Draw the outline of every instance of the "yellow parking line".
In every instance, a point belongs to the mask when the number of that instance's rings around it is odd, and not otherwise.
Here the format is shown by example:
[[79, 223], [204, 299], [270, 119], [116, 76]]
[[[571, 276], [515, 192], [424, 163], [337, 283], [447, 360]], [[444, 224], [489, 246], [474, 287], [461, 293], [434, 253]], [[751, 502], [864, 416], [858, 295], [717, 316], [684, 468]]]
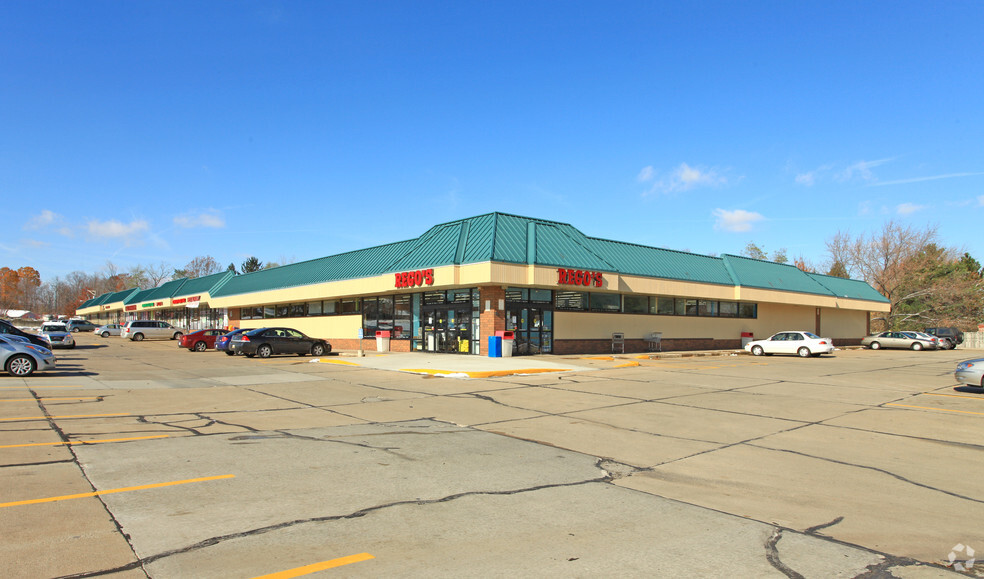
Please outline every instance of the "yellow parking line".
[[570, 369], [559, 369], [528, 368], [524, 369], [491, 371], [477, 371], [473, 372], [425, 369], [401, 369], [398, 371], [421, 374], [436, 375], [465, 375], [471, 378], [484, 378], [509, 376], [519, 374], [528, 374], [552, 372], [561, 372], [570, 371]]
[[372, 559], [374, 559], [373, 555], [365, 553], [344, 557], [300, 567], [275, 573], [259, 576], [253, 579], [289, 579], [328, 569], [351, 564]]
[[633, 362], [626, 362], [628, 363], [620, 364], [613, 367], [617, 368], [632, 367], [636, 367], [640, 366], [640, 363], [636, 361], [631, 361]]
[[925, 392], [922, 395], [942, 396], [949, 397], [953, 397], [973, 399], [981, 401], [984, 401], [984, 397], [976, 396], [967, 396], [948, 394]]
[[103, 443], [128, 441], [166, 438], [170, 435], [153, 435], [155, 436], [134, 437], [126, 438], [110, 439], [79, 441], [68, 441], [45, 443], [36, 443], [9, 445], [0, 446], [0, 449], [26, 447], [64, 445], [81, 445]]
[[591, 360], [613, 361], [614, 361], [614, 357], [610, 356], [596, 356], [592, 357], [582, 357], [582, 359]]
[[54, 388], [83, 388], [83, 386], [76, 386], [72, 385], [62, 386], [46, 386], [32, 385], [28, 386], [27, 385], [23, 386], [4, 386], [0, 387], [0, 389], [25, 389], [29, 388], [31, 389]]
[[5, 421], [22, 421], [43, 420], [47, 420], [48, 418], [57, 419], [84, 418], [120, 416], [128, 416], [130, 413], [111, 413], [107, 414], [74, 415], [53, 416], [49, 417], [42, 416], [38, 417], [28, 417], [6, 418], [0, 418], [0, 422]]
[[168, 482], [106, 490], [37, 499], [4, 503], [0, 503], [0, 508], [36, 504], [91, 497], [117, 493], [165, 487], [200, 482], [224, 479], [234, 478], [236, 475], [224, 475]]
[[886, 406], [890, 406], [908, 408], [918, 409], [933, 410], [937, 410], [947, 412], [962, 413], [976, 415], [984, 415], [984, 413], [980, 412], [975, 412], [958, 410], [954, 410], [935, 407], [927, 407], [906, 405], [890, 403], [887, 403]]
[[341, 360], [330, 360], [316, 359], [312, 359], [311, 362], [314, 363], [326, 363], [344, 365], [355, 366], [359, 366], [359, 364], [354, 362], [347, 361]]
[[22, 402], [39, 400], [40, 401], [49, 401], [72, 400], [77, 400], [98, 399], [101, 397], [41, 397], [37, 399], [33, 398], [23, 399], [0, 399], [0, 401], [5, 402]]

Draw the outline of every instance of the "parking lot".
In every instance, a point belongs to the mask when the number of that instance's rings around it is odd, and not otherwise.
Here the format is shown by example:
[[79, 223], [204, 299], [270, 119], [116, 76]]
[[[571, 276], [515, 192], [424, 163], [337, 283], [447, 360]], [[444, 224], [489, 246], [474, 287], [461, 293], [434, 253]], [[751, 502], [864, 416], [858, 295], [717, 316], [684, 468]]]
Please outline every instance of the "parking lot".
[[956, 362], [984, 354], [979, 351], [896, 351], [842, 350], [823, 358], [722, 356], [649, 359], [645, 356], [493, 358], [410, 354], [252, 359], [178, 349], [172, 341], [135, 343], [81, 333], [75, 350], [58, 351], [58, 370], [21, 379], [0, 375], [0, 553], [6, 577], [142, 577], [377, 576], [749, 576], [764, 577], [945, 576], [950, 555], [962, 562], [984, 547], [984, 444], [984, 390], [953, 381]]

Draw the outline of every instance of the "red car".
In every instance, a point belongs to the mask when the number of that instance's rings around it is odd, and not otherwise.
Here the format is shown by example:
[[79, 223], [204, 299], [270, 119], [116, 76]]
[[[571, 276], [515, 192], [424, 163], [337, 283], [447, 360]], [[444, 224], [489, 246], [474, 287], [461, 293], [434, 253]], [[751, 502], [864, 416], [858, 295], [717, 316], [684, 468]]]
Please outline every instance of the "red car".
[[216, 339], [220, 336], [224, 335], [227, 331], [220, 329], [205, 329], [182, 335], [179, 340], [179, 347], [188, 349], [191, 351], [204, 351], [207, 349], [214, 349]]

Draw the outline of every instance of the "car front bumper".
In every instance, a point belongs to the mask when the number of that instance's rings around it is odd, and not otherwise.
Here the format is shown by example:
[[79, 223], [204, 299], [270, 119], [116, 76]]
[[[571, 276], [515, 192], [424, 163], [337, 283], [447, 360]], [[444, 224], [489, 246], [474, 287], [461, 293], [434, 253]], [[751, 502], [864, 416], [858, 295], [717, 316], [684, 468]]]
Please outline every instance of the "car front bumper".
[[971, 368], [973, 369], [962, 370], [958, 370], [954, 372], [955, 379], [962, 383], [980, 386], [982, 382], [982, 377], [984, 377], [984, 370]]

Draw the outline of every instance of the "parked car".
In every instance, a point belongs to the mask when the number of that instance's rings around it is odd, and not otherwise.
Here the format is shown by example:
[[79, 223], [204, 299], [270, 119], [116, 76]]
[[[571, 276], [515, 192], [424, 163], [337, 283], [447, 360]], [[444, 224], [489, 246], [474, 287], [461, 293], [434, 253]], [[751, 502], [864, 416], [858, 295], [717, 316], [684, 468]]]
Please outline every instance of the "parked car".
[[140, 341], [146, 339], [168, 339], [177, 340], [186, 332], [163, 321], [147, 320], [136, 320], [125, 323], [121, 330], [120, 336], [131, 341]]
[[121, 324], [108, 324], [97, 327], [94, 331], [95, 334], [105, 338], [111, 336], [119, 336], [122, 328]]
[[219, 351], [223, 351], [230, 356], [234, 356], [235, 352], [229, 350], [228, 346], [232, 338], [246, 332], [251, 331], [250, 329], [240, 328], [218, 337], [215, 342], [215, 349]]
[[275, 354], [297, 354], [301, 356], [309, 354], [320, 356], [331, 351], [331, 346], [325, 340], [309, 337], [297, 330], [291, 328], [278, 327], [274, 328], [261, 328], [248, 331], [240, 334], [231, 339], [229, 346], [230, 351], [250, 357], [258, 356], [263, 359]]
[[746, 344], [744, 348], [755, 356], [778, 354], [796, 354], [802, 357], [817, 357], [825, 353], [832, 353], [835, 349], [832, 340], [828, 338], [822, 338], [812, 333], [805, 331], [784, 331], [775, 334], [766, 339], [751, 341]]
[[914, 334], [932, 343], [933, 345], [932, 349], [941, 349], [942, 347], [939, 339], [935, 336], [921, 332], [915, 331], [910, 332], [905, 332]]
[[51, 350], [33, 343], [27, 343], [4, 334], [0, 336], [0, 366], [8, 373], [14, 376], [21, 377], [29, 376], [35, 372], [53, 369], [56, 363], [56, 359]]
[[65, 323], [59, 322], [45, 322], [41, 325], [39, 334], [48, 342], [50, 348], [74, 348], [76, 344], [71, 332]]
[[834, 341], [829, 338], [823, 338], [809, 332], [797, 331], [778, 332], [763, 340], [754, 340], [744, 345], [745, 349], [756, 356], [778, 354], [795, 354], [803, 358], [834, 353]]
[[955, 378], [962, 383], [984, 388], [984, 358], [977, 358], [960, 362], [957, 366], [954, 373]]
[[0, 335], [14, 335], [26, 339], [31, 343], [37, 346], [47, 349], [49, 344], [40, 336], [36, 334], [24, 331], [14, 326], [9, 322], [5, 320], [0, 320]]
[[960, 330], [954, 327], [933, 327], [924, 329], [925, 333], [936, 336], [940, 339], [941, 347], [945, 349], [953, 349], [964, 341], [964, 335]]
[[885, 348], [910, 349], [915, 350], [932, 349], [936, 346], [932, 341], [919, 336], [915, 333], [911, 332], [897, 331], [887, 331], [862, 338], [861, 345], [874, 350]]
[[179, 347], [188, 349], [191, 351], [204, 351], [215, 346], [216, 339], [226, 333], [221, 329], [204, 329], [182, 335], [179, 340]]
[[67, 325], [68, 329], [72, 332], [89, 331], [93, 331], [96, 329], [96, 325], [86, 320], [73, 320], [68, 320]]

